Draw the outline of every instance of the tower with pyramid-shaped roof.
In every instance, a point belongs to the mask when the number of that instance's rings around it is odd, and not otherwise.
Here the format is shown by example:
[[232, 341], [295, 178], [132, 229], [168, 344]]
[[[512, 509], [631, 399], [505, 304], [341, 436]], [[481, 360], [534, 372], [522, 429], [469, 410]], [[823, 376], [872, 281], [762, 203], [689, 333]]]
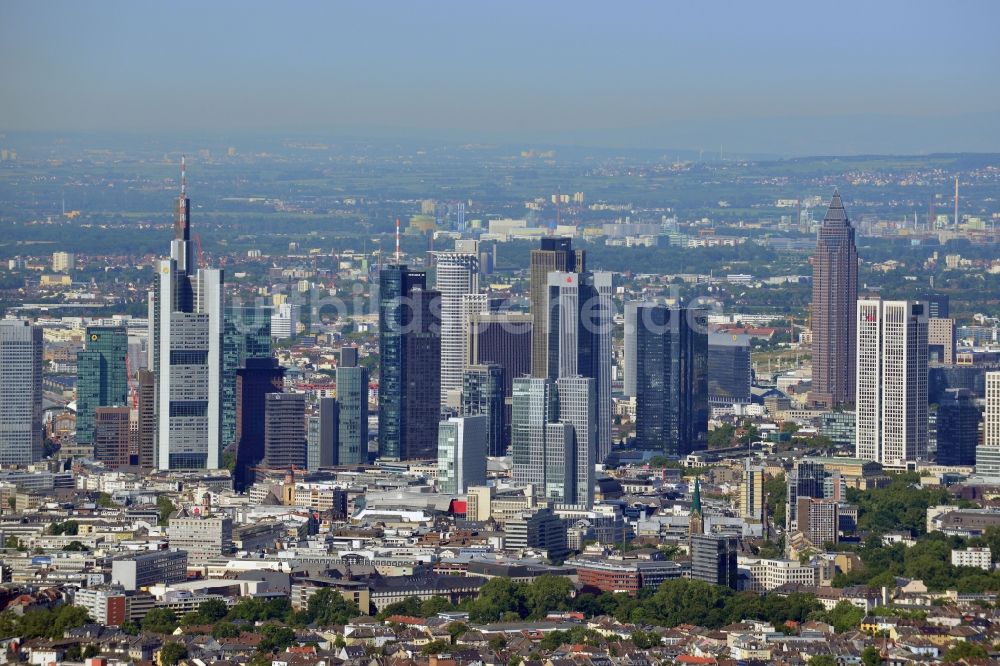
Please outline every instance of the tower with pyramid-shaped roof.
[[816, 249], [812, 259], [813, 272], [811, 314], [812, 350], [812, 390], [809, 396], [810, 406], [822, 409], [830, 409], [854, 402], [855, 365], [856, 361], [855, 339], [856, 331], [855, 313], [858, 283], [858, 257], [855, 242], [855, 231], [846, 214], [839, 191], [835, 191], [819, 232]]

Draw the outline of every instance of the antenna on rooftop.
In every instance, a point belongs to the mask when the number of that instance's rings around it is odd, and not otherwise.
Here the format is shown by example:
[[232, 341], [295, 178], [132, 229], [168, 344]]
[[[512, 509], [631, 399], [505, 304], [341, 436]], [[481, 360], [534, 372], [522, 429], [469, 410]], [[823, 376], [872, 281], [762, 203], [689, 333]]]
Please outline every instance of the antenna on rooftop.
[[180, 193], [182, 198], [186, 196], [186, 187], [187, 183], [186, 176], [186, 156], [182, 154], [181, 167], [181, 189]]
[[397, 216], [395, 226], [395, 260], [397, 265], [399, 264], [400, 256], [400, 221]]

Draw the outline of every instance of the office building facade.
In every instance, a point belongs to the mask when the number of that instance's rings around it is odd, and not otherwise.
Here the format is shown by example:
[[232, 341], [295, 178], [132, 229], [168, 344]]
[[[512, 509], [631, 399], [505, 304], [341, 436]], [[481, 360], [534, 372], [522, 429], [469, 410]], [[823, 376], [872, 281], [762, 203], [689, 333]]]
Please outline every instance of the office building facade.
[[751, 358], [750, 336], [746, 335], [715, 333], [708, 333], [707, 373], [708, 381], [708, 399], [710, 404], [718, 405], [749, 404], [751, 400], [752, 371]]
[[703, 311], [691, 308], [648, 305], [637, 308], [636, 446], [641, 449], [662, 451], [664, 455], [677, 459], [707, 446], [708, 404], [708, 380], [707, 376], [708, 350], [707, 322]]
[[956, 359], [957, 341], [955, 322], [953, 319], [928, 317], [928, 334], [929, 362], [944, 365], [953, 365]]
[[551, 271], [572, 272], [585, 272], [585, 253], [581, 250], [573, 250], [571, 238], [541, 238], [539, 249], [532, 250], [530, 260], [530, 280], [529, 293], [532, 319], [531, 374], [535, 377], [549, 377], [549, 331], [548, 324], [549, 308], [548, 304], [549, 282], [548, 276]]
[[6, 319], [0, 321], [0, 465], [29, 464], [40, 460], [43, 452], [42, 439], [42, 358], [43, 348], [42, 329], [24, 320]]
[[928, 421], [927, 385], [928, 377], [927, 318], [924, 304], [910, 301], [886, 301], [864, 299], [857, 302], [856, 457], [876, 461], [887, 467], [902, 468], [910, 461], [927, 460]]
[[974, 466], [976, 462], [976, 448], [978, 444], [981, 414], [976, 402], [975, 394], [967, 389], [950, 389], [945, 392], [945, 398], [939, 403], [937, 413], [937, 462], [942, 465]]
[[329, 467], [337, 464], [339, 428], [339, 401], [329, 397], [320, 397], [312, 408], [312, 413], [307, 416], [307, 460], [306, 467], [311, 471], [317, 470], [323, 467]]
[[[346, 360], [342, 350], [341, 362], [336, 371], [337, 398], [339, 411], [337, 444], [334, 465], [352, 465], [366, 463], [368, 459], [368, 399], [369, 377], [368, 369], [355, 364], [344, 365], [351, 362], [349, 357]], [[356, 360], [356, 349], [353, 356]], [[351, 357], [351, 351], [346, 355]]]
[[466, 416], [483, 415], [487, 417], [487, 455], [492, 456], [502, 456], [506, 454], [506, 445], [504, 421], [505, 399], [504, 393], [505, 375], [503, 367], [499, 365], [475, 365], [467, 368], [463, 374], [462, 401], [461, 413]]
[[438, 474], [437, 478], [439, 491], [445, 494], [465, 494], [470, 486], [480, 486], [486, 483], [488, 417], [484, 415], [469, 415], [471, 416], [453, 417], [440, 423], [438, 431]]
[[1000, 479], [1000, 372], [995, 371], [986, 373], [985, 380], [985, 403], [983, 429], [983, 441], [976, 449], [976, 474], [993, 479]]
[[512, 409], [511, 444], [514, 483], [525, 485], [533, 485], [536, 494], [544, 493], [546, 474], [546, 441], [548, 433], [545, 425], [556, 421], [558, 413], [558, 401], [555, 384], [550, 378], [522, 377], [514, 380]]
[[151, 370], [142, 369], [137, 372], [137, 426], [136, 445], [139, 467], [147, 471], [157, 468], [156, 461], [157, 450], [155, 445], [156, 439], [156, 380], [155, 375]]
[[691, 579], [713, 584], [737, 589], [738, 583], [737, 557], [738, 553], [738, 540], [736, 536], [721, 534], [697, 534], [691, 536]]
[[265, 466], [275, 469], [307, 468], [307, 442], [305, 428], [305, 395], [294, 393], [275, 393], [265, 395], [264, 454]]
[[436, 459], [437, 443], [437, 429], [440, 413], [440, 325], [438, 292], [425, 290], [426, 280], [425, 273], [408, 269], [405, 265], [390, 265], [379, 272], [379, 340], [380, 362], [379, 401], [379, 457], [391, 460]]
[[95, 409], [95, 418], [93, 442], [95, 459], [102, 463], [110, 469], [116, 469], [129, 465], [130, 441], [130, 408], [125, 406], [117, 407], [99, 407]]
[[84, 350], [77, 354], [77, 443], [87, 445], [95, 444], [95, 412], [98, 407], [124, 406], [128, 404], [128, 376], [126, 364], [128, 349], [128, 336], [124, 327], [91, 326], [86, 329]]
[[234, 480], [237, 489], [242, 489], [253, 483], [254, 473], [253, 468], [259, 466], [265, 455], [265, 412], [266, 398], [268, 394], [282, 392], [284, 383], [284, 370], [274, 358], [250, 358], [245, 361], [246, 367], [238, 369], [236, 375], [236, 415], [237, 419], [236, 440], [236, 462]]
[[157, 262], [159, 285], [149, 294], [150, 355], [149, 366], [157, 375], [157, 463], [160, 470], [219, 468], [221, 455], [221, 407], [224, 276], [221, 270], [196, 267], [194, 251], [190, 236], [190, 201], [186, 194], [186, 179], [182, 166], [182, 187], [176, 203], [174, 229], [170, 258]]
[[225, 309], [223, 345], [222, 400], [222, 429], [221, 442], [224, 449], [236, 442], [236, 373], [239, 368], [244, 367], [247, 359], [269, 358], [272, 353], [270, 327], [270, 307], [251, 304], [235, 304]]
[[580, 376], [594, 379], [596, 390], [597, 439], [596, 454], [598, 462], [603, 462], [611, 450], [611, 338], [613, 327], [613, 315], [611, 297], [614, 277], [609, 273], [580, 273], [553, 271], [548, 274], [548, 375], [550, 379]]
[[457, 396], [462, 386], [462, 375], [465, 364], [465, 354], [466, 336], [464, 311], [465, 305], [464, 296], [479, 293], [479, 266], [478, 251], [466, 252], [450, 252], [435, 253], [435, 288], [440, 294], [440, 327], [441, 405], [446, 405]]
[[858, 258], [855, 240], [855, 231], [846, 214], [839, 192], [835, 192], [821, 227], [812, 263], [813, 273], [811, 313], [812, 353], [812, 389], [808, 401], [817, 408], [831, 409], [854, 401], [856, 349], [855, 344], [855, 321], [858, 280]]
[[559, 422], [572, 428], [570, 434], [570, 457], [564, 466], [571, 470], [572, 486], [564, 493], [563, 502], [587, 509], [593, 506], [595, 475], [595, 466], [598, 462], [598, 422], [599, 410], [594, 407], [598, 399], [597, 383], [593, 378], [577, 376], [563, 376], [556, 380]]

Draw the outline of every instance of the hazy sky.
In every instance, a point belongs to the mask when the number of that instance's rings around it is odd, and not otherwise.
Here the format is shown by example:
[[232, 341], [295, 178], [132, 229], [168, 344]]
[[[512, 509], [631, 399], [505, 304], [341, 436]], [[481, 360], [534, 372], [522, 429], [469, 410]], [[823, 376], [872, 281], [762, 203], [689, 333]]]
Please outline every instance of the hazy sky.
[[498, 1], [318, 2], [144, 2], [49, 2], [6, 0], [0, 3], [0, 129], [172, 131], [233, 130], [434, 133], [442, 136], [686, 148], [781, 153], [1000, 150], [1000, 3], [992, 1], [738, 2], [502, 2]]

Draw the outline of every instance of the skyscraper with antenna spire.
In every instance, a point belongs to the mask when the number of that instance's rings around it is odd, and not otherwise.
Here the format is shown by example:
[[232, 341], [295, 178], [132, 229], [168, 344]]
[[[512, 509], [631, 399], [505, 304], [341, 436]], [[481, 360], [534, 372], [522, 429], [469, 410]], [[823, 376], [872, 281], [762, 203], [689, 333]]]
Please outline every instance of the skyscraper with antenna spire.
[[223, 271], [197, 266], [190, 231], [190, 200], [187, 195], [186, 160], [182, 157], [180, 193], [176, 201], [170, 257], [157, 263], [158, 284], [148, 295], [150, 336], [149, 365], [156, 375], [156, 467], [161, 470], [178, 469], [214, 469], [220, 466], [222, 340], [223, 334]]

